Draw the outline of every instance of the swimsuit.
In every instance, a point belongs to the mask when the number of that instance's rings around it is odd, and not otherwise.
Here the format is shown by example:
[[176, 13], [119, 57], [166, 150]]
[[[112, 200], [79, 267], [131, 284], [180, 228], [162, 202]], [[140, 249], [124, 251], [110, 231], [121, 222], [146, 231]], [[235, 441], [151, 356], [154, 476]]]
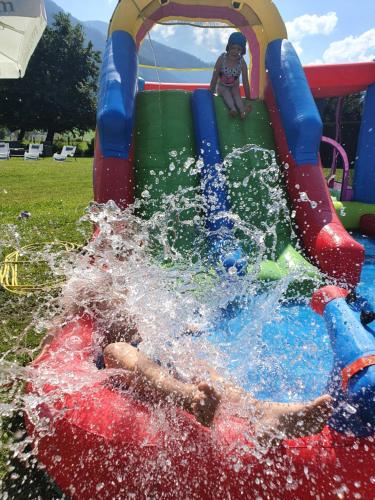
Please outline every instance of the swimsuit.
[[220, 84], [221, 84], [227, 87], [233, 87], [234, 83], [239, 79], [242, 69], [243, 56], [240, 58], [237, 65], [233, 67], [229, 67], [227, 64], [227, 54], [224, 52], [223, 56], [221, 69], [219, 74], [220, 78]]

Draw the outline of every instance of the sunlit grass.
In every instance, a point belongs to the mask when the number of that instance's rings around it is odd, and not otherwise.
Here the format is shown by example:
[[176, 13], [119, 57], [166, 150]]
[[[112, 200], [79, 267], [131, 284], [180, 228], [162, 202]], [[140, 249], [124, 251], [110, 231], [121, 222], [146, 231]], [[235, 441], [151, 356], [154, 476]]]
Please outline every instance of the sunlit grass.
[[[11, 252], [27, 245], [46, 242], [50, 243], [59, 240], [82, 244], [90, 237], [91, 230], [90, 226], [77, 226], [77, 222], [83, 214], [85, 208], [93, 197], [92, 190], [92, 158], [73, 159], [65, 162], [56, 162], [52, 159], [42, 159], [38, 161], [27, 161], [13, 157], [8, 161], [0, 161], [0, 261]], [[28, 327], [35, 315], [48, 306], [47, 296], [42, 293], [32, 293], [28, 296], [15, 295], [0, 287], [0, 354], [8, 353], [6, 359], [10, 361], [14, 360], [23, 365], [29, 363], [41, 339], [41, 335]], [[37, 283], [45, 279], [46, 273], [41, 271], [42, 262], [37, 265], [20, 268], [19, 281]], [[0, 446], [0, 477], [6, 474], [6, 461], [7, 453]], [[29, 218], [19, 219], [20, 212], [27, 212], [31, 214]], [[7, 400], [7, 394], [3, 392], [1, 400]], [[3, 441], [7, 434], [4, 428]]]
[[[26, 161], [12, 158], [10, 161], [0, 161], [1, 178], [0, 183], [0, 237], [2, 260], [7, 253], [30, 244], [60, 240], [82, 244], [90, 234], [90, 227], [77, 227], [77, 222], [83, 214], [85, 208], [92, 198], [92, 159], [85, 158], [63, 162], [56, 162], [52, 159], [44, 159], [37, 161]], [[0, 351], [7, 349], [9, 343], [4, 340], [9, 336], [9, 328], [11, 324], [12, 336], [26, 326], [40, 300], [38, 295], [25, 298], [19, 298], [0, 287], [0, 310], [4, 319], [0, 327]], [[37, 282], [39, 277], [38, 265], [34, 270], [26, 270], [28, 280]], [[20, 212], [29, 212], [31, 217], [19, 219]], [[22, 308], [18, 305], [22, 300]], [[4, 330], [8, 331], [6, 336]]]

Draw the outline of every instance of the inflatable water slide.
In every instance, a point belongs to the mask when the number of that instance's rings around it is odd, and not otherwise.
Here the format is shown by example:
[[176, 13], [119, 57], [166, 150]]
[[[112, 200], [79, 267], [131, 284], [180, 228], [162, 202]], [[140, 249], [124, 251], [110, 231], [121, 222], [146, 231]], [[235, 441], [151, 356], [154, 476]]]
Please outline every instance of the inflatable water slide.
[[[211, 234], [209, 250], [222, 268], [242, 276], [251, 271], [254, 242], [235, 232], [229, 213], [250, 224], [258, 234], [262, 234], [265, 248], [258, 271], [258, 280], [270, 283], [299, 271], [292, 292], [312, 296], [312, 308], [324, 317], [333, 353], [332, 369], [327, 385], [336, 402], [333, 416], [321, 434], [283, 442], [260, 453], [253, 444], [250, 425], [237, 416], [216, 423], [214, 429], [204, 427], [183, 411], [178, 411], [173, 426], [155, 427], [151, 408], [128, 394], [111, 389], [98, 378], [92, 352], [93, 321], [84, 317], [77, 323], [65, 326], [34, 365], [36, 371], [48, 363], [49, 368], [87, 382], [50, 404], [39, 404], [27, 427], [37, 443], [38, 458], [62, 490], [73, 498], [118, 498], [132, 495], [136, 498], [354, 498], [359, 492], [364, 499], [375, 497], [375, 332], [360, 322], [361, 308], [349, 302], [359, 281], [365, 249], [346, 232], [335, 211], [320, 162], [319, 150], [322, 134], [322, 122], [313, 97], [335, 95], [342, 82], [337, 72], [309, 69], [306, 74], [292, 45], [288, 40], [285, 26], [272, 0], [136, 0], [119, 1], [111, 21], [101, 74], [94, 170], [94, 199], [101, 204], [112, 200], [122, 209], [147, 195], [148, 202], [141, 215], [146, 218], [163, 208], [163, 197], [184, 190], [202, 190], [203, 203], [201, 216]], [[246, 120], [230, 119], [224, 104], [203, 85], [173, 85], [143, 82], [138, 79], [137, 51], [147, 33], [157, 21], [182, 20], [221, 21], [246, 35], [252, 60], [249, 69], [252, 111]], [[363, 178], [374, 179], [374, 144], [364, 132], [362, 143], [367, 145], [366, 166], [359, 169], [358, 196], [367, 189]], [[370, 88], [367, 109], [373, 107], [374, 64], [358, 65], [359, 90]], [[187, 253], [195, 246], [194, 225], [176, 234], [180, 248]], [[54, 421], [53, 430], [40, 433], [34, 419]], [[344, 87], [342, 95], [351, 90], [348, 73], [343, 71]], [[275, 189], [283, 210], [273, 210]], [[328, 285], [320, 289], [315, 277], [319, 274]], [[54, 390], [51, 381], [43, 387], [46, 392]], [[201, 168], [190, 169], [199, 160]]]

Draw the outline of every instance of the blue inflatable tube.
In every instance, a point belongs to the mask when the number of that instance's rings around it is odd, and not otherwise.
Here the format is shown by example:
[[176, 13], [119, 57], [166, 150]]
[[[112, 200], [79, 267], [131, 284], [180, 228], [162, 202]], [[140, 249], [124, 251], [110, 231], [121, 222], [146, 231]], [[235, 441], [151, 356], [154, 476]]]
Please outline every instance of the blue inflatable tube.
[[355, 166], [354, 175], [353, 188], [354, 200], [363, 203], [375, 204], [375, 83], [368, 87], [364, 105], [363, 117], [360, 130], [357, 152], [357, 161]]
[[334, 353], [334, 367], [329, 385], [329, 390], [335, 398], [335, 411], [330, 423], [331, 427], [341, 432], [350, 432], [357, 436], [368, 436], [372, 434], [375, 424], [375, 363], [367, 367], [364, 363], [364, 368], [354, 372], [348, 379], [347, 383], [343, 388], [343, 372], [360, 360], [369, 359], [375, 355], [375, 338], [372, 332], [361, 324], [358, 313], [349, 306], [344, 298], [337, 298], [326, 305], [323, 314], [326, 323]]
[[304, 165], [309, 164], [317, 165], [319, 151], [323, 128], [323, 124], [310, 89], [301, 63], [290, 41], [277, 39], [268, 45], [266, 53], [266, 66], [278, 108], [280, 112], [289, 148], [297, 165]]
[[135, 100], [137, 84], [137, 70], [138, 66], [135, 42], [129, 33], [121, 31], [116, 31], [108, 38], [104, 54], [100, 80], [100, 90], [97, 117], [97, 124], [99, 132], [101, 151], [105, 158], [109, 157], [127, 159], [129, 155], [132, 139], [135, 109]]
[[198, 89], [192, 93], [192, 108], [197, 154], [203, 159], [203, 167], [201, 173], [202, 190], [204, 201], [204, 209], [207, 229], [211, 232], [210, 241], [211, 250], [215, 259], [221, 262], [226, 269], [235, 268], [238, 274], [245, 273], [247, 261], [238, 242], [233, 233], [233, 223], [226, 215], [230, 208], [228, 188], [223, 172], [223, 160], [220, 151], [216, 117], [212, 92], [205, 89]]

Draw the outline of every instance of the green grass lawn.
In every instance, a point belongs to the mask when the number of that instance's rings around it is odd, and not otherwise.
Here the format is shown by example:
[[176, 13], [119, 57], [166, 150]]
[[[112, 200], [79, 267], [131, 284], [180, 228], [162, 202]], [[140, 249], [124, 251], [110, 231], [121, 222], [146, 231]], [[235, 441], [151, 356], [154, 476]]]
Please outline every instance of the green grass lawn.
[[[90, 237], [91, 229], [89, 225], [76, 224], [84, 212], [85, 208], [93, 198], [92, 187], [92, 158], [81, 158], [64, 162], [56, 162], [52, 159], [44, 159], [37, 161], [25, 161], [21, 159], [13, 158], [8, 161], [0, 161], [0, 261], [13, 250], [31, 244], [61, 240], [82, 244]], [[40, 342], [42, 334], [37, 334], [33, 328], [27, 330], [33, 317], [48, 306], [50, 295], [43, 293], [33, 293], [28, 296], [14, 295], [0, 286], [0, 362], [16, 360], [21, 365], [27, 364], [36, 353], [36, 349]], [[25, 281], [24, 273], [31, 282], [38, 283], [41, 278], [38, 269], [23, 269], [21, 265], [19, 281]], [[5, 449], [0, 445], [0, 478], [6, 474], [7, 468], [5, 464], [7, 454]], [[30, 212], [31, 218], [21, 220], [17, 218], [22, 211]], [[0, 403], [8, 399], [8, 392], [0, 390]], [[7, 431], [4, 427], [2, 441], [6, 440]]]
[[[0, 162], [0, 229], [1, 259], [16, 248], [21, 248], [30, 244], [60, 240], [83, 244], [90, 234], [90, 226], [78, 226], [77, 222], [84, 213], [85, 208], [92, 198], [92, 159], [85, 158], [63, 162], [56, 162], [51, 159], [35, 161], [25, 161], [21, 159], [14, 159]], [[28, 296], [17, 296], [0, 287], [0, 312], [4, 319], [0, 326], [0, 353], [8, 349], [12, 338], [28, 324], [33, 313], [43, 299], [39, 293]], [[38, 284], [40, 269], [24, 269], [20, 266], [19, 282], [26, 282], [22, 273], [27, 274], [27, 279]], [[21, 211], [30, 211], [31, 218], [20, 220], [18, 217]]]
[[[84, 209], [92, 198], [92, 158], [82, 158], [63, 162], [57, 162], [51, 159], [45, 159], [37, 161], [25, 161], [21, 159], [13, 159], [0, 162], [0, 224], [15, 224], [20, 234], [22, 244], [32, 243], [44, 240], [73, 238], [73, 241], [81, 241], [79, 234], [76, 229], [76, 222], [83, 213]], [[31, 212], [31, 218], [26, 221], [18, 221], [17, 217], [22, 210]]]

